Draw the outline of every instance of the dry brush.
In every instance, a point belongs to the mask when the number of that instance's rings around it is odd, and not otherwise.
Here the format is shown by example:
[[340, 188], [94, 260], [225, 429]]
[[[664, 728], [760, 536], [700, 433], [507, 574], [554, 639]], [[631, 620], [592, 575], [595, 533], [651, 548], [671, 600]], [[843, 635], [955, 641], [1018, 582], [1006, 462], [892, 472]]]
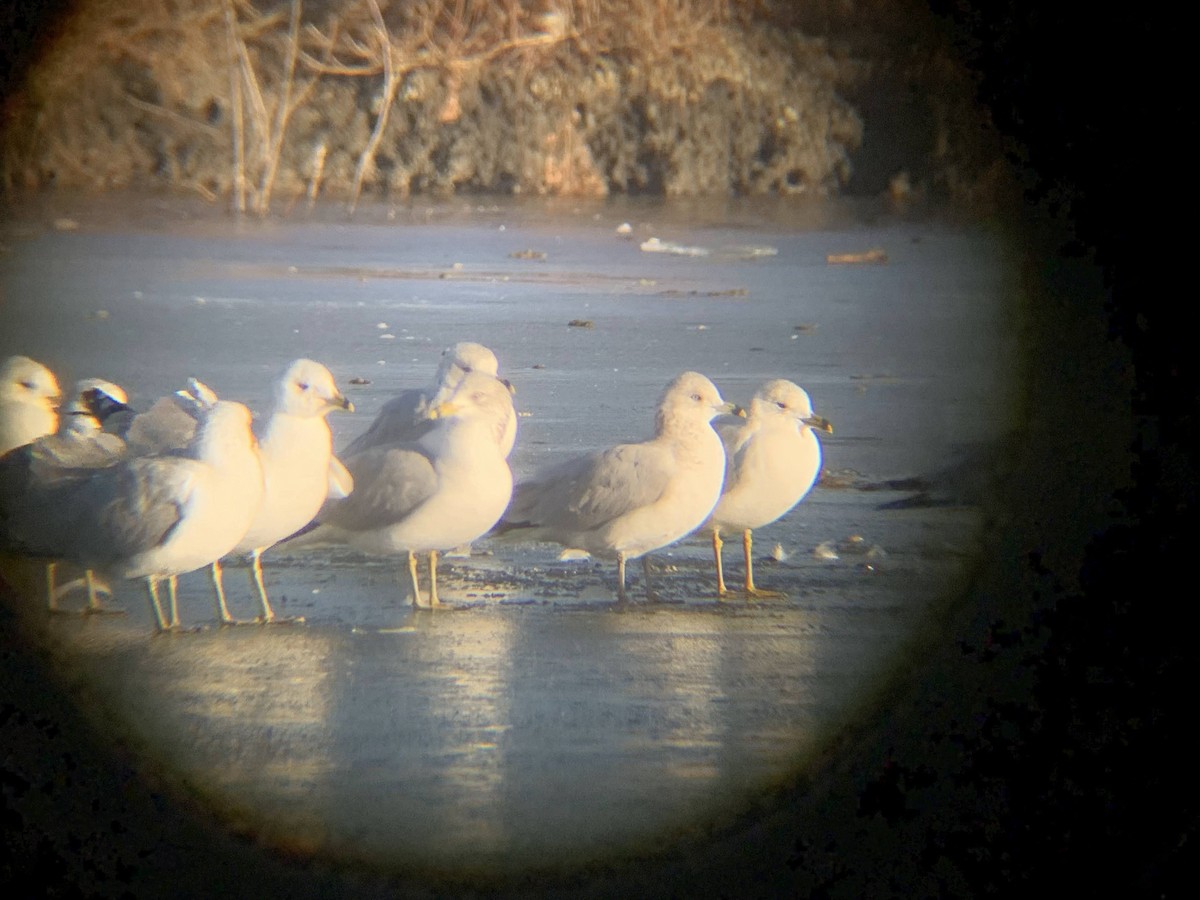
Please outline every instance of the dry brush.
[[409, 0], [85, 0], [6, 110], [2, 170], [5, 186], [82, 186], [101, 189], [160, 184], [230, 201], [235, 208], [260, 212], [326, 196], [354, 205], [362, 195], [402, 197], [414, 192], [495, 191], [598, 196], [613, 191], [683, 194], [720, 193], [825, 193], [844, 183], [863, 126], [841, 92], [864, 72], [857, 61], [795, 28], [783, 28], [762, 14], [762, 3], [727, 0]]

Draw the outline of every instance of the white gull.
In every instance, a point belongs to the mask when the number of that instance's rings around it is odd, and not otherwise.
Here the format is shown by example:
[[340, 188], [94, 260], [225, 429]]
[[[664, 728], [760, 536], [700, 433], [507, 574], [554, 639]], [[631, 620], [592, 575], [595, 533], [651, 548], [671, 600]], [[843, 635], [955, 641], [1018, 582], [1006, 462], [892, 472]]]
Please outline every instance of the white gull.
[[59, 398], [60, 388], [54, 375], [47, 367], [25, 356], [12, 356], [0, 366], [0, 455], [55, 431], [59, 422], [55, 406]]
[[[249, 412], [243, 405], [222, 400], [199, 412], [201, 423], [191, 444], [183, 453], [134, 458], [46, 489], [41, 500], [52, 513], [41, 518], [37, 532], [26, 536], [31, 544], [48, 555], [66, 558], [115, 578], [145, 578], [158, 630], [179, 627], [176, 593], [176, 576], [209, 565], [231, 551], [245, 535], [256, 513], [263, 494], [262, 468], [256, 451]], [[172, 604], [169, 619], [163, 612], [157, 587], [166, 579]]]
[[[22, 550], [19, 535], [30, 525], [26, 517], [53, 514], [40, 507], [38, 500], [50, 486], [86, 476], [87, 471], [112, 466], [123, 458], [126, 446], [120, 438], [101, 430], [105, 421], [128, 410], [125, 391], [111, 382], [92, 378], [76, 382], [71, 392], [71, 400], [62, 410], [58, 430], [12, 450], [0, 458], [0, 544]], [[77, 587], [86, 586], [88, 595], [87, 613], [108, 611], [98, 602], [96, 584], [90, 571], [83, 578], [56, 586], [57, 561], [52, 559], [46, 563], [47, 604], [52, 612], [59, 612], [58, 599]]]
[[416, 553], [430, 553], [430, 607], [440, 606], [437, 588], [437, 554], [472, 541], [488, 531], [501, 516], [512, 494], [512, 478], [503, 447], [506, 423], [513, 417], [512, 398], [507, 386], [488, 373], [466, 373], [448, 399], [426, 411], [432, 426], [414, 442], [401, 441], [376, 445], [357, 453], [344, 456], [344, 461], [354, 480], [354, 491], [348, 498], [328, 501], [318, 517], [320, 526], [289, 543], [298, 548], [339, 545], [376, 555], [407, 554], [414, 606], [420, 605], [421, 595], [417, 579]]
[[[295, 533], [311, 522], [329, 495], [348, 497], [353, 487], [353, 478], [332, 453], [332, 435], [325, 415], [334, 410], [354, 411], [353, 404], [340, 393], [328, 368], [307, 358], [292, 361], [275, 386], [272, 410], [257, 435], [264, 480], [264, 496], [257, 512], [246, 533], [230, 554], [250, 556], [252, 578], [261, 607], [260, 621], [267, 623], [275, 621], [262, 576], [261, 553]], [[213, 579], [218, 593], [218, 612], [223, 623], [233, 623], [223, 594], [219, 562], [214, 564]]]
[[829, 421], [814, 414], [809, 394], [789, 380], [777, 379], [766, 382], [755, 392], [746, 418], [728, 417], [713, 423], [725, 446], [727, 465], [723, 493], [707, 524], [711, 530], [719, 596], [728, 594], [723, 575], [721, 531], [741, 531], [745, 563], [744, 591], [749, 596], [784, 596], [780, 593], [756, 588], [753, 578], [752, 549], [752, 530], [774, 522], [796, 506], [808, 493], [815, 482], [821, 468], [822, 450], [814, 430], [833, 432]]
[[[428, 388], [404, 391], [389, 400], [382, 408], [368, 429], [346, 448], [343, 457], [360, 453], [371, 448], [418, 440], [432, 425], [425, 413], [448, 399], [467, 374], [478, 373], [498, 378], [499, 363], [493, 351], [481, 344], [470, 342], [459, 342], [444, 350], [434, 381]], [[515, 412], [505, 424], [501, 444], [505, 458], [510, 454], [515, 442], [517, 427]], [[510, 382], [500, 380], [512, 392]]]
[[685, 372], [668, 384], [657, 406], [655, 436], [644, 442], [619, 445], [606, 450], [571, 459], [519, 484], [498, 531], [502, 533], [519, 530], [526, 539], [550, 541], [603, 558], [616, 558], [618, 565], [618, 598], [628, 600], [625, 585], [625, 562], [642, 556], [648, 595], [653, 596], [644, 555], [674, 542], [698, 528], [711, 513], [720, 496], [726, 463], [721, 442], [709, 423], [716, 415], [733, 410], [708, 378], [696, 372]]

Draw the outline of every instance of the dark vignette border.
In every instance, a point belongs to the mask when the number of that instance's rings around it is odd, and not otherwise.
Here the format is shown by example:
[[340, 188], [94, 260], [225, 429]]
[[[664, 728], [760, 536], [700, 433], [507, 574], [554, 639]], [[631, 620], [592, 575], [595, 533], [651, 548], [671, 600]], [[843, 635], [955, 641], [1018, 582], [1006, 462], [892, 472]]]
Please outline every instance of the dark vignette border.
[[[165, 791], [116, 749], [102, 744], [45, 675], [49, 662], [21, 643], [0, 605], [0, 882], [28, 896], [435, 896], [441, 894], [603, 896], [987, 896], [1058, 890], [1162, 897], [1191, 872], [1197, 825], [1195, 742], [1179, 695], [1190, 685], [1194, 605], [1188, 598], [1197, 494], [1197, 389], [1185, 265], [1192, 258], [1181, 204], [1160, 218], [1156, 198], [1186, 191], [1183, 27], [1163, 11], [1155, 22], [1140, 10], [1009, 0], [976, 8], [964, 1], [935, 0], [1007, 145], [1025, 191], [1009, 217], [1029, 248], [1025, 274], [1031, 303], [1030, 444], [1009, 497], [1012, 525], [941, 643], [873, 718], [843, 740], [809, 781], [766, 799], [749, 819], [636, 866], [619, 866], [500, 885], [416, 885], [381, 874], [350, 872], [266, 852]], [[9, 89], [64, 2], [4, 4], [0, 30], [8, 44], [0, 88]]]

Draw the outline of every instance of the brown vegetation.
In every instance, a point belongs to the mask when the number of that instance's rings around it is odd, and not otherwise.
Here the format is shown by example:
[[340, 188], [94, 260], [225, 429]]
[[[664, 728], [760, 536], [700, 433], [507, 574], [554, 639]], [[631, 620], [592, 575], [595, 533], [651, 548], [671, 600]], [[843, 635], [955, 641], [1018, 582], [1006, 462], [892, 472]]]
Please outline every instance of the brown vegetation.
[[415, 192], [493, 191], [598, 196], [614, 191], [676, 195], [726, 193], [828, 193], [846, 182], [863, 127], [846, 98], [868, 70], [832, 41], [809, 37], [764, 0], [301, 0], [84, 0], [7, 110], [1, 172], [6, 187], [59, 185], [108, 188], [157, 183], [231, 201], [235, 208], [266, 212], [275, 204], [328, 196], [354, 205], [362, 194], [403, 197]]

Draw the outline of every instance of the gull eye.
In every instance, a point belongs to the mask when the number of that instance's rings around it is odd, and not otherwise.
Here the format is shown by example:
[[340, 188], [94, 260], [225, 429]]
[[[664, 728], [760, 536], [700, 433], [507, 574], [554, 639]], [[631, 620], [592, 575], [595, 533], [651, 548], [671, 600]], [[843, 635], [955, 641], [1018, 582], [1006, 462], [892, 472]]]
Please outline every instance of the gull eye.
[[20, 382], [21, 386], [29, 390], [34, 390], [36, 387], [36, 383], [29, 381]]
[[702, 399], [700, 393], [694, 393], [691, 395], [691, 399], [696, 402], [700, 402]]
[[776, 401], [776, 406], [782, 410], [786, 410], [787, 406], [785, 402]]
[[310, 389], [310, 385], [305, 382], [298, 382], [297, 385], [300, 391], [307, 391]]

